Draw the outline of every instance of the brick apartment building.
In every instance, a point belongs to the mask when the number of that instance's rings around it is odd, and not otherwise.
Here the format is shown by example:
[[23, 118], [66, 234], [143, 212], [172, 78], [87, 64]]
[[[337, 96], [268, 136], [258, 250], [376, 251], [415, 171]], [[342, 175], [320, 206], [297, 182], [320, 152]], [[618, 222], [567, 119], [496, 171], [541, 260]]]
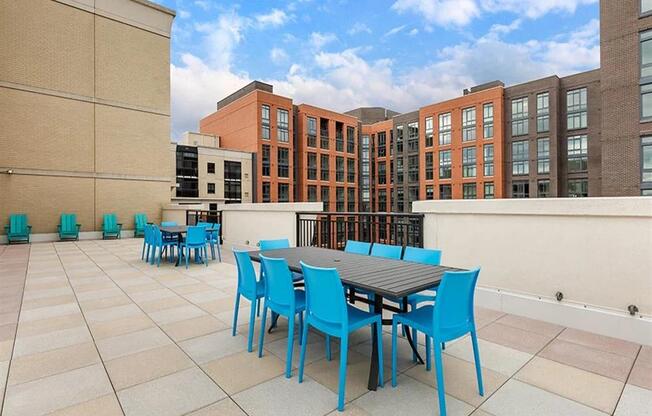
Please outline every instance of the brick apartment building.
[[[293, 106], [291, 99], [274, 95], [271, 85], [255, 82], [219, 102], [217, 111], [200, 121], [201, 131], [221, 136], [224, 146], [257, 153], [254, 201], [328, 201], [326, 209], [332, 211], [380, 211], [410, 212], [412, 201], [425, 199], [579, 197], [652, 195], [652, 8], [647, 1], [625, 0], [621, 2], [601, 1], [601, 68], [564, 77], [552, 76], [507, 87], [498, 80], [465, 90], [461, 96], [402, 114], [379, 107], [359, 108], [342, 114], [304, 104]], [[281, 111], [288, 111], [288, 122], [281, 129], [276, 121]], [[274, 131], [287, 130], [287, 140], [280, 141]]]

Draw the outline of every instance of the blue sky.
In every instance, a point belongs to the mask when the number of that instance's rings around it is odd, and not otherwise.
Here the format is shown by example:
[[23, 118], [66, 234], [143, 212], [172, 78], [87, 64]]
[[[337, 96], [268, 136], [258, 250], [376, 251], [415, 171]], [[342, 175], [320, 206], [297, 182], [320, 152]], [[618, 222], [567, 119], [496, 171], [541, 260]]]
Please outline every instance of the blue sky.
[[599, 0], [319, 0], [267, 1], [155, 0], [177, 11], [173, 28], [171, 73], [172, 95], [172, 136], [177, 139], [184, 130], [197, 130], [199, 119], [214, 110], [216, 101], [254, 79], [273, 83], [276, 93], [293, 97], [296, 104], [305, 102], [343, 112], [359, 106], [380, 105], [399, 111], [410, 111], [420, 106], [459, 95], [463, 88], [496, 79], [502, 80], [509, 85], [553, 74], [563, 75], [599, 67]]

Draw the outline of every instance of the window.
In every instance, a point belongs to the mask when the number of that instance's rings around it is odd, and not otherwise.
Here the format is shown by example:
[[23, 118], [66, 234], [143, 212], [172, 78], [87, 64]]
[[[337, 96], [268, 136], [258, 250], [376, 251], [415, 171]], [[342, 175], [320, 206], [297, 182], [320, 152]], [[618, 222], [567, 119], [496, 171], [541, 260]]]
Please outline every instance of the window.
[[471, 108], [467, 108], [462, 110], [462, 141], [471, 141], [476, 139], [476, 113], [475, 106]]
[[404, 181], [404, 169], [403, 158], [401, 157], [397, 157], [396, 162], [397, 178], [397, 182], [399, 183], [403, 183]]
[[324, 210], [328, 211], [330, 210], [329, 206], [330, 196], [330, 188], [327, 186], [322, 186], [320, 192], [321, 190], [321, 200], [324, 204]]
[[419, 148], [419, 135], [418, 122], [413, 122], [408, 124], [408, 152], [418, 152]]
[[328, 149], [329, 147], [329, 120], [327, 119], [320, 118], [320, 147], [323, 149]]
[[546, 179], [547, 180], [539, 180], [537, 183], [537, 196], [540, 198], [546, 198], [550, 196], [550, 180]]
[[317, 127], [317, 122], [316, 118], [312, 117], [308, 117], [308, 130], [307, 143], [308, 147], [316, 147]]
[[527, 140], [512, 142], [512, 175], [525, 175], [529, 174], [529, 159], [528, 161], [529, 149], [528, 142]]
[[641, 14], [652, 12], [652, 0], [641, 0]]
[[307, 190], [307, 198], [309, 202], [316, 202], [317, 200], [317, 187], [314, 185], [308, 185]]
[[403, 150], [404, 130], [404, 129], [405, 128], [401, 125], [396, 127], [397, 135], [396, 133], [396, 138], [397, 152], [402, 154]]
[[336, 129], [336, 151], [341, 152], [345, 151], [344, 150], [344, 138], [343, 125], [340, 121], [335, 123]]
[[494, 108], [493, 103], [488, 103], [483, 105], [483, 135], [484, 139], [489, 139], [493, 138], [494, 134]]
[[379, 132], [377, 135], [377, 147], [378, 157], [382, 157], [386, 156], [386, 132]]
[[347, 158], [347, 182], [351, 183], [355, 183], [356, 176], [355, 169], [355, 159], [349, 158]]
[[397, 190], [397, 195], [396, 199], [397, 203], [397, 208], [398, 212], [404, 212], [405, 208], [404, 201], [404, 191], [403, 187], [399, 187]]
[[549, 92], [537, 94], [537, 132], [540, 133], [549, 131]]
[[425, 154], [425, 172], [426, 180], [432, 180], [434, 177], [433, 169], [434, 161], [433, 163], [434, 158], [432, 152], [429, 152]]
[[361, 149], [360, 154], [361, 160], [360, 167], [361, 165], [360, 180], [360, 193], [361, 211], [366, 211], [371, 209], [371, 143], [370, 136], [365, 134], [361, 138]]
[[484, 185], [484, 199], [494, 199], [495, 195], [495, 190], [494, 183], [492, 182], [485, 182]]
[[242, 175], [241, 162], [231, 161], [224, 161], [224, 197], [226, 203], [241, 203], [242, 201], [241, 189]]
[[649, 84], [641, 85], [641, 119], [646, 120], [652, 118], [652, 83]]
[[[648, 30], [640, 33], [640, 57], [641, 70], [640, 78], [642, 79], [652, 77], [652, 30]], [[652, 0], [649, 1], [652, 3]]]
[[641, 181], [643, 185], [644, 190], [652, 189], [652, 136], [646, 136], [641, 139], [641, 143], [642, 147], [641, 152]]
[[586, 171], [588, 168], [588, 150], [587, 135], [569, 136], [567, 145], [568, 157], [568, 171], [571, 172]]
[[451, 151], [449, 150], [445, 150], [443, 151], [439, 151], [439, 179], [447, 179], [451, 178], [451, 166], [452, 168]]
[[355, 196], [355, 188], [347, 188], [347, 211], [351, 212], [355, 212], [356, 197]]
[[550, 157], [549, 138], [541, 138], [537, 140], [537, 174], [546, 174], [550, 172]]
[[307, 179], [312, 180], [316, 180], [317, 178], [317, 155], [314, 153], [308, 153], [307, 156]]
[[345, 204], [345, 191], [343, 187], [337, 187], [336, 190], [336, 211], [339, 212], [344, 212]]
[[587, 88], [581, 88], [567, 92], [567, 129], [569, 130], [587, 128]]
[[285, 178], [289, 178], [289, 149], [283, 147], [279, 147], [277, 152], [278, 156], [278, 177]]
[[523, 98], [512, 100], [512, 136], [517, 136], [524, 135], [528, 134], [528, 97], [523, 97]]
[[207, 183], [207, 193], [210, 194], [215, 194], [215, 183]]
[[271, 172], [270, 163], [270, 146], [268, 145], [262, 145], [262, 176], [270, 176], [270, 170]]
[[210, 174], [215, 174], [215, 163], [209, 162], [207, 164], [207, 173]]
[[408, 182], [418, 182], [419, 180], [419, 156], [417, 155], [412, 155], [408, 157]]
[[390, 184], [393, 184], [394, 182], [394, 161], [392, 160], [390, 160], [390, 174], [389, 176]]
[[344, 158], [340, 156], [336, 156], [336, 181], [339, 182], [344, 182], [345, 180], [345, 173]]
[[287, 110], [283, 109], [277, 109], [277, 138], [279, 142], [289, 142], [289, 114]]
[[285, 183], [279, 183], [278, 186], [278, 202], [289, 202], [289, 184]]
[[347, 153], [351, 154], [355, 153], [355, 131], [354, 127], [348, 126], [347, 127]]
[[432, 185], [427, 185], [426, 188], [426, 200], [433, 200], [434, 198], [434, 189]]
[[466, 147], [462, 149], [463, 177], [476, 177], [476, 147]]
[[449, 183], [444, 185], [439, 185], [439, 191], [440, 199], [444, 200], [448, 199], [452, 199], [452, 187]]
[[386, 162], [379, 162], [378, 165], [378, 185], [382, 185], [386, 184], [386, 173], [387, 175], [386, 168]]
[[261, 105], [261, 131], [262, 139], [269, 140], [270, 138], [270, 107], [267, 105]]
[[525, 181], [518, 181], [512, 183], [512, 198], [529, 198], [529, 182]]
[[262, 185], [262, 202], [270, 202], [271, 200], [271, 196], [270, 191], [271, 193], [270, 183], [268, 182], [263, 182]]
[[494, 175], [494, 144], [483, 145], [483, 153], [484, 171], [483, 173], [485, 177], [490, 177]]
[[463, 199], [476, 199], [477, 197], [477, 188], [475, 183], [466, 183], [464, 184], [463, 185]]
[[439, 145], [446, 145], [451, 143], [451, 113], [446, 113], [438, 115], [439, 127]]
[[425, 147], [432, 147], [433, 145], [433, 140], [434, 124], [433, 117], [426, 117], [425, 120]]
[[386, 190], [383, 189], [378, 191], [378, 211], [386, 212], [387, 210], [387, 194]]
[[417, 201], [419, 198], [419, 187], [418, 185], [416, 186], [410, 186], [408, 189], [408, 203], [410, 211], [411, 211], [412, 206], [412, 202]]
[[588, 179], [568, 179], [568, 197], [588, 197]]
[[321, 180], [329, 180], [329, 156], [327, 155], [321, 155], [320, 165], [321, 173], [321, 177], [320, 175]]

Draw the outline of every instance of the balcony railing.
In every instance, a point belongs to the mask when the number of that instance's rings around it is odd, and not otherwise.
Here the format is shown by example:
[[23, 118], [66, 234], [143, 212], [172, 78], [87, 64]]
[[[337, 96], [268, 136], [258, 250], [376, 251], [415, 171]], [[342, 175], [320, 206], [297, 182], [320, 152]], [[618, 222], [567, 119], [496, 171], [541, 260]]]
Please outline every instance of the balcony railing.
[[223, 235], [224, 225], [223, 220], [222, 211], [196, 210], [186, 210], [186, 225], [191, 226], [195, 225], [200, 222], [216, 223], [220, 225], [220, 229], [218, 235], [220, 240], [220, 244], [223, 244]]
[[296, 217], [296, 236], [297, 246], [312, 246], [343, 250], [347, 240], [352, 240], [406, 246], [423, 247], [423, 214], [348, 212], [331, 212], [317, 213], [297, 212]]

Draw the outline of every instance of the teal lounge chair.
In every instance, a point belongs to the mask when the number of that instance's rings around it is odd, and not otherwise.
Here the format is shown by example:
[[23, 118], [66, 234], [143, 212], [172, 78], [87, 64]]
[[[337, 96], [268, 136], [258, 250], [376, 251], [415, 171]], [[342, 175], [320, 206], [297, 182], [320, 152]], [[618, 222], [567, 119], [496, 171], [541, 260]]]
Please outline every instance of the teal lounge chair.
[[112, 214], [104, 214], [103, 219], [103, 225], [102, 229], [103, 235], [103, 239], [106, 239], [110, 237], [120, 238], [122, 224], [117, 222], [117, 218], [116, 214], [110, 213]]
[[146, 214], [142, 213], [137, 213], [134, 217], [134, 222], [135, 226], [134, 230], [134, 237], [143, 237], [144, 235], [145, 226], [147, 225], [147, 218]]
[[61, 241], [66, 240], [79, 240], [79, 233], [81, 226], [77, 221], [76, 214], [70, 214], [62, 213], [60, 219], [60, 225], [58, 225], [58, 229], [59, 237]]
[[28, 224], [28, 219], [26, 214], [11, 214], [10, 217], [8, 226], [5, 226], [5, 231], [9, 244], [16, 242], [25, 242], [29, 243], [32, 226]]

